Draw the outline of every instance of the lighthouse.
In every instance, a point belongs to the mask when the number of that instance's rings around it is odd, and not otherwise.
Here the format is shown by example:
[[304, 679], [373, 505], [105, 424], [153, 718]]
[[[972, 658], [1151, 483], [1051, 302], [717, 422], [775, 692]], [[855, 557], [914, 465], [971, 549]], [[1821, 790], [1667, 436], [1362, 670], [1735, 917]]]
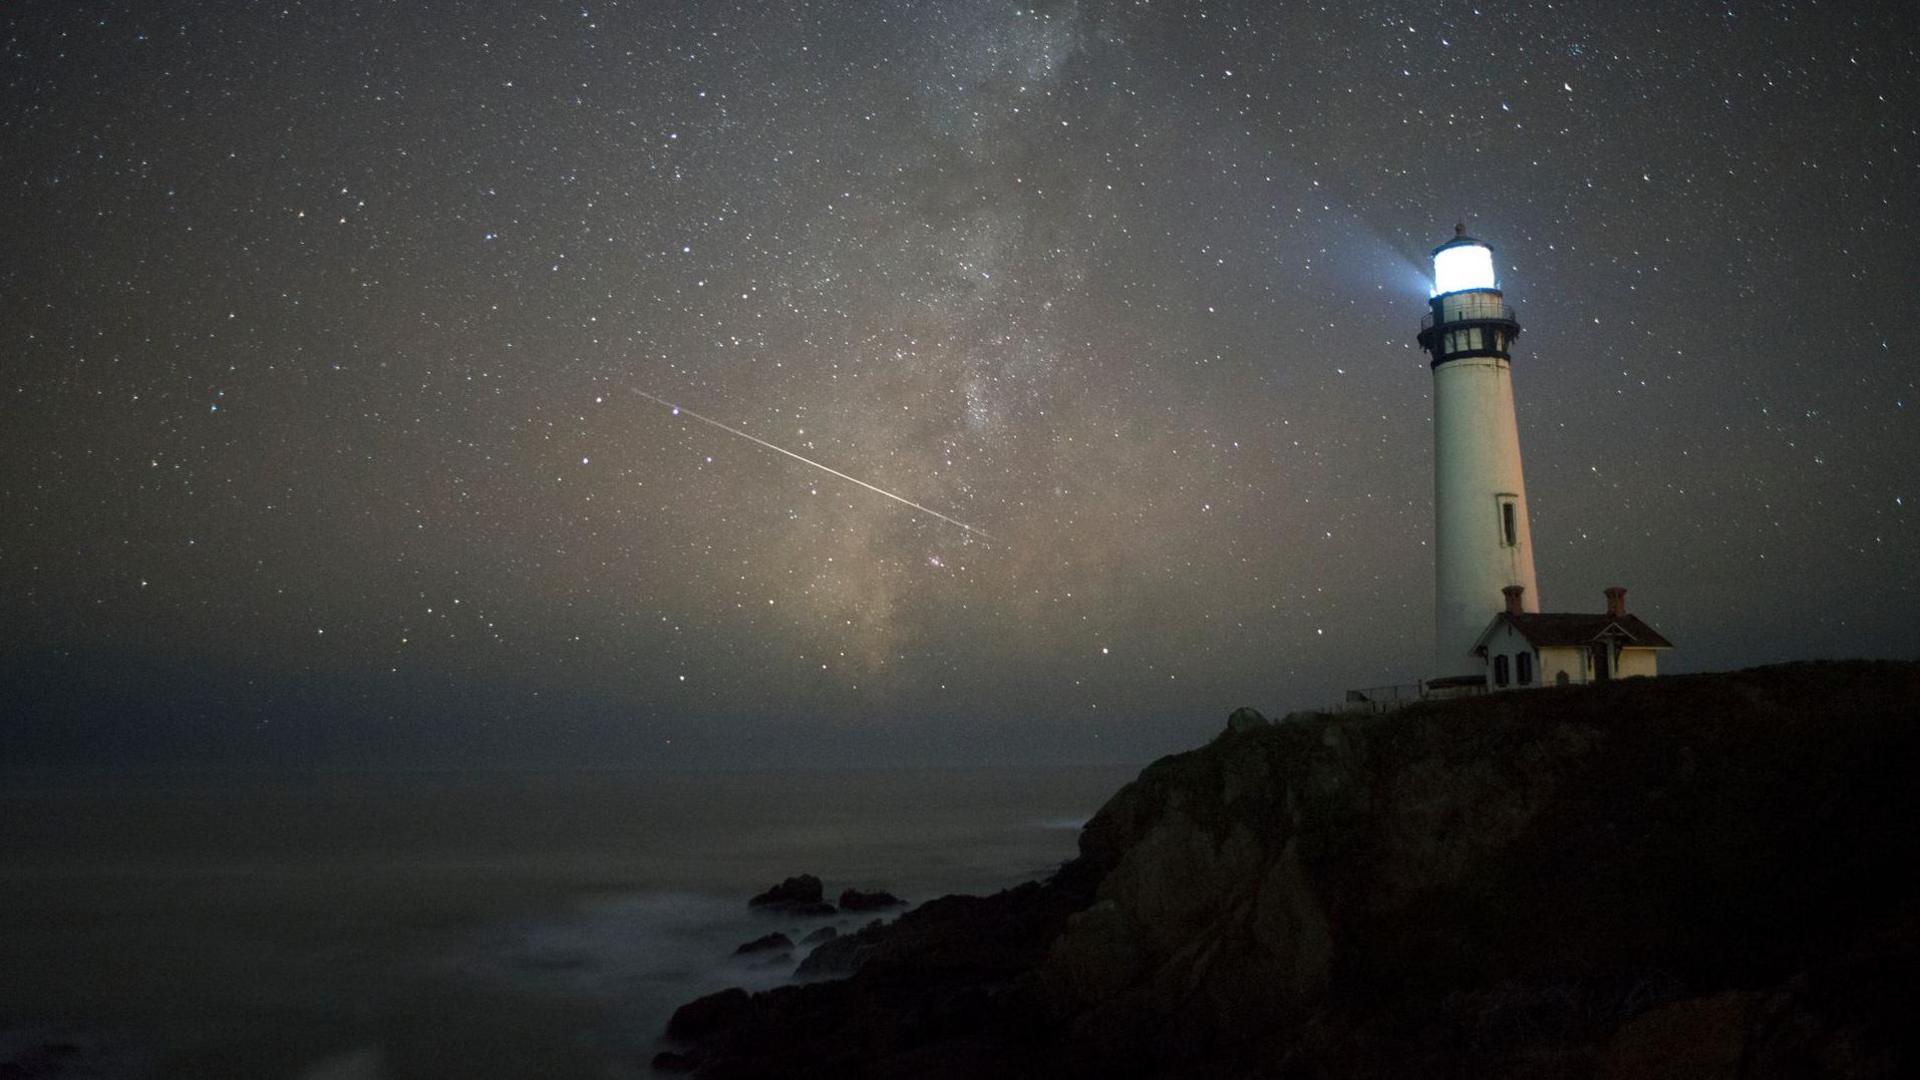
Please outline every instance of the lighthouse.
[[1473, 653], [1491, 618], [1504, 611], [1540, 611], [1511, 377], [1509, 348], [1521, 329], [1497, 282], [1491, 246], [1469, 236], [1461, 224], [1454, 238], [1434, 249], [1430, 312], [1423, 318], [1417, 341], [1429, 353], [1434, 381], [1435, 627], [1435, 676], [1443, 680], [1484, 671], [1484, 662]]

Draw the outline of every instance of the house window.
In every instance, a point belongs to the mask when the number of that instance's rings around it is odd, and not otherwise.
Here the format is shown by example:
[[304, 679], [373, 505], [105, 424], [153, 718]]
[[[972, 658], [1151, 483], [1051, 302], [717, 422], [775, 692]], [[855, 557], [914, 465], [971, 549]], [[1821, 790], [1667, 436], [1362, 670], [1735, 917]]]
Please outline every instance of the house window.
[[1518, 685], [1523, 686], [1531, 685], [1533, 680], [1533, 658], [1531, 652], [1523, 652], [1515, 655], [1515, 679]]
[[1509, 683], [1509, 660], [1507, 655], [1503, 654], [1494, 657], [1493, 672], [1494, 684], [1498, 687], [1506, 687]]

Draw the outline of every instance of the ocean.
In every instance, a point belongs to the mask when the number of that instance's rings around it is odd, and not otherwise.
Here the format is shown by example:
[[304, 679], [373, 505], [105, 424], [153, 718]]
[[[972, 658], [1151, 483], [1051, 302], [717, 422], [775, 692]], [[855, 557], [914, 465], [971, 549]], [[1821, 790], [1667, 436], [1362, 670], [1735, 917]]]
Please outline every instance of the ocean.
[[727, 986], [770, 987], [790, 977], [791, 964], [763, 967], [732, 957], [736, 945], [773, 930], [856, 929], [872, 916], [799, 920], [749, 911], [750, 895], [796, 872], [821, 876], [831, 899], [843, 888], [886, 889], [915, 902], [951, 892], [989, 892], [1048, 874], [1075, 851], [1078, 827], [1136, 768], [1104, 767], [669, 773], [630, 771], [148, 775], [79, 781], [9, 778], [0, 794], [0, 1063], [26, 1075], [109, 1077], [145, 1076], [347, 1078], [646, 1076], [662, 1027], [677, 1004]]

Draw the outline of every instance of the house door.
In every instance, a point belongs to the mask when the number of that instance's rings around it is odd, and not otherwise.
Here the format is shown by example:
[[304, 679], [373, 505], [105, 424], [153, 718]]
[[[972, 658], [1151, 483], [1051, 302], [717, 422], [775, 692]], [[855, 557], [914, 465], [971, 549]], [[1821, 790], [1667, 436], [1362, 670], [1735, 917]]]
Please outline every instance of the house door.
[[1605, 681], [1611, 679], [1610, 660], [1610, 647], [1608, 643], [1603, 642], [1590, 646], [1595, 681]]

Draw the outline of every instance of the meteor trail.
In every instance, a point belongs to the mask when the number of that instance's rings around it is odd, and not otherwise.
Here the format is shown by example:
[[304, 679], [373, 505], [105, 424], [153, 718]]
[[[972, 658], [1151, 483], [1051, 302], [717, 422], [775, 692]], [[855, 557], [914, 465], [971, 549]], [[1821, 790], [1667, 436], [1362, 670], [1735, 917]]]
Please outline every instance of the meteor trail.
[[631, 392], [669, 409], [675, 415], [685, 415], [857, 485], [964, 530], [995, 544], [1000, 543], [997, 539], [981, 530], [942, 513], [745, 432], [644, 391], [629, 387]]

